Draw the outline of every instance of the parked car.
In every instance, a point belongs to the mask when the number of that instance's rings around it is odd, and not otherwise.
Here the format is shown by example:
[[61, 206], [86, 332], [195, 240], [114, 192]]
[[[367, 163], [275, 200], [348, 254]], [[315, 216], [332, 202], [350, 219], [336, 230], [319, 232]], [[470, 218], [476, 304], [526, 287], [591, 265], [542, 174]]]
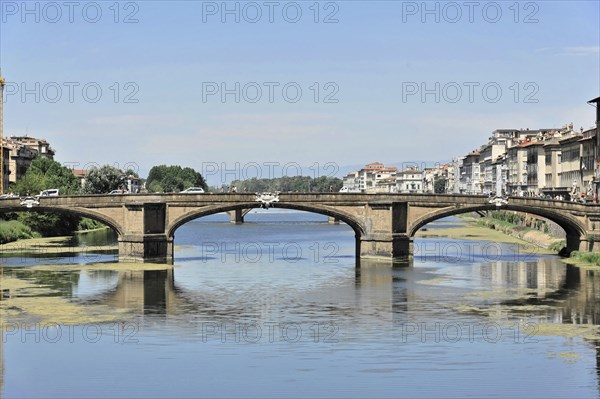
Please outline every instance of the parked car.
[[339, 191], [341, 193], [360, 193], [361, 191], [360, 189], [356, 188], [351, 188], [347, 186], [343, 186]]
[[129, 194], [130, 192], [126, 190], [122, 191], [124, 190], [116, 189], [118, 190], [113, 190], [109, 193], [107, 194], [112, 195]]
[[59, 196], [59, 189], [47, 189], [42, 191], [41, 191], [38, 196], [38, 197], [53, 196]]
[[180, 192], [180, 193], [185, 194], [198, 194], [205, 193], [205, 191], [200, 187], [190, 187]]

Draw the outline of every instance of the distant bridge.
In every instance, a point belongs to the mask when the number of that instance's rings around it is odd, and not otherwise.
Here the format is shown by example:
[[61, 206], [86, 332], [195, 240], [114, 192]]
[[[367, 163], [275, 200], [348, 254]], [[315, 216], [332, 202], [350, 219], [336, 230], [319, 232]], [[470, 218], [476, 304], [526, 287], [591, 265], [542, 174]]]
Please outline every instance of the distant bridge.
[[[511, 198], [500, 209], [486, 197], [464, 195], [314, 193], [280, 193], [273, 206], [322, 214], [346, 222], [356, 233], [356, 257], [373, 257], [400, 258], [413, 255], [413, 236], [425, 224], [444, 217], [469, 212], [501, 209], [523, 212], [543, 217], [555, 222], [565, 230], [567, 238], [567, 249], [600, 252], [600, 230], [600, 205], [585, 204], [530, 198]], [[80, 215], [101, 221], [115, 230], [118, 236], [119, 257], [123, 260], [171, 261], [173, 257], [173, 241], [176, 230], [190, 220], [217, 213], [228, 212], [238, 220], [249, 209], [263, 206], [256, 199], [256, 195], [247, 193], [208, 194], [154, 194], [96, 195], [41, 197], [38, 203], [27, 209], [18, 198], [0, 199], [0, 213], [19, 211], [57, 212]]]

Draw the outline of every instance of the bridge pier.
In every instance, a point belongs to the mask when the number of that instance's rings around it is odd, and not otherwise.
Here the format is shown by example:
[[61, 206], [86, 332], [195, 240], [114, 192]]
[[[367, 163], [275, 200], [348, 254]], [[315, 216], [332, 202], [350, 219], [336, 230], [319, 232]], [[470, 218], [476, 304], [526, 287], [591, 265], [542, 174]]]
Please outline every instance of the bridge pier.
[[118, 242], [119, 261], [132, 262], [147, 262], [168, 263], [172, 262], [174, 252], [173, 249], [173, 238], [167, 238], [165, 234], [140, 234], [138, 235], [132, 234], [119, 237]]
[[600, 253], [600, 244], [595, 237], [594, 233], [588, 233], [588, 235], [584, 237], [567, 236], [566, 245], [567, 252], [570, 253], [573, 251], [580, 251], [596, 253]]
[[234, 209], [236, 210], [229, 211], [227, 212], [230, 217], [230, 223], [235, 224], [243, 224], [244, 222], [244, 217], [249, 213], [251, 209]]
[[391, 234], [392, 235], [382, 234], [360, 237], [360, 258], [383, 258], [405, 260], [413, 256], [413, 238], [405, 235]]
[[409, 206], [408, 202], [393, 202], [383, 203], [369, 204], [365, 209], [365, 215], [367, 231], [364, 235], [360, 237], [360, 246], [359, 251], [360, 257], [372, 257], [394, 259], [407, 259], [413, 255], [413, 238], [408, 234]]
[[569, 254], [574, 251], [587, 251], [588, 246], [588, 242], [584, 240], [582, 240], [580, 236], [568, 235], [566, 237], [566, 250], [568, 254]]
[[124, 225], [126, 228], [126, 233], [118, 237], [119, 256], [119, 260], [124, 261], [145, 262], [143, 261], [164, 263], [172, 262], [173, 256], [173, 237], [169, 237], [166, 232], [167, 211], [167, 207], [165, 203], [150, 203], [142, 204], [134, 203], [125, 205], [126, 213], [126, 217]]

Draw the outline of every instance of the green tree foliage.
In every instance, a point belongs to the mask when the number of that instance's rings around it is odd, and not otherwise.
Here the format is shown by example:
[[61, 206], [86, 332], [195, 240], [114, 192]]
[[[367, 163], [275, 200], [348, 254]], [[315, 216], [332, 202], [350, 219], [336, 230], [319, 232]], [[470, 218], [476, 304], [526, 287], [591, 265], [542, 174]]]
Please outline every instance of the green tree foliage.
[[17, 192], [24, 196], [27, 192], [34, 196], [44, 189], [59, 189], [61, 195], [77, 194], [80, 190], [78, 179], [73, 174], [71, 169], [63, 166], [59, 163], [48, 158], [41, 157], [35, 159], [31, 164], [24, 177], [13, 186], [13, 191]]
[[105, 194], [121, 188], [124, 184], [124, 174], [121, 170], [109, 165], [104, 165], [100, 167], [92, 167], [87, 171], [86, 180], [83, 191], [88, 194]]
[[146, 184], [148, 191], [153, 192], [177, 192], [190, 187], [201, 187], [206, 191], [208, 191], [208, 187], [202, 175], [191, 168], [187, 167], [183, 168], [177, 165], [172, 166], [161, 165], [155, 166], [150, 170]]
[[285, 176], [285, 177], [269, 179], [261, 179], [253, 178], [248, 180], [232, 182], [232, 185], [236, 186], [237, 192], [271, 192], [275, 191], [286, 192], [338, 192], [341, 188], [343, 184], [341, 179], [332, 177], [322, 176], [315, 179], [308, 176], [295, 176], [291, 177]]
[[445, 193], [446, 187], [446, 178], [444, 177], [438, 177], [435, 179], [434, 186], [434, 192], [437, 194], [441, 194]]
[[32, 230], [39, 233], [44, 237], [59, 236], [65, 236], [72, 235], [78, 228], [80, 218], [81, 217], [69, 214], [46, 213], [38, 212], [29, 211], [19, 213], [18, 220]]
[[[17, 192], [23, 195], [27, 194], [36, 195], [41, 191], [47, 189], [59, 189], [61, 195], [77, 194], [80, 190], [79, 182], [70, 169], [51, 159], [40, 157], [33, 161], [24, 177], [13, 186], [13, 191]], [[7, 218], [15, 218], [20, 222], [27, 226], [33, 231], [45, 236], [50, 236], [71, 235], [77, 228], [80, 218], [79, 216], [64, 214], [45, 213], [28, 211], [18, 213], [18, 215], [7, 215]]]
[[77, 228], [78, 231], [91, 230], [93, 230], [102, 228], [106, 228], [108, 227], [104, 224], [100, 222], [93, 219], [82, 217]]
[[128, 176], [133, 176], [137, 178], [139, 178], [139, 177], [138, 173], [134, 170], [130, 168], [126, 170], [125, 175]]

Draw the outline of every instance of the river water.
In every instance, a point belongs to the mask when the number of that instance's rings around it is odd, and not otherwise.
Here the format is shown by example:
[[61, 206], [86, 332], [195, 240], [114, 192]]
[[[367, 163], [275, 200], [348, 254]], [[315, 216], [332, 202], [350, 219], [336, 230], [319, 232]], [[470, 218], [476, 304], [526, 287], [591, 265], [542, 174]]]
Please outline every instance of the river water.
[[[111, 268], [67, 266], [95, 262], [115, 262], [115, 251], [70, 253], [59, 256], [27, 253], [2, 257], [3, 278], [15, 278], [44, 287], [41, 291], [16, 289], [3, 293], [5, 305], [24, 298], [48, 305], [61, 300], [73, 305], [83, 318], [93, 313], [100, 318], [66, 324], [51, 307], [29, 307], [38, 311], [29, 321], [15, 306], [6, 307], [0, 364], [0, 396], [8, 398], [29, 397], [492, 397], [597, 397], [599, 393], [597, 311], [600, 282], [599, 273], [566, 265], [554, 256], [529, 254], [517, 245], [442, 238], [415, 239], [416, 255], [411, 263], [391, 265], [367, 260], [356, 269], [353, 231], [347, 226], [329, 224], [319, 215], [273, 209], [248, 214], [244, 225], [231, 225], [223, 214], [188, 222], [176, 232], [176, 255], [173, 269], [119, 271], [117, 264]], [[109, 244], [113, 238], [105, 233], [81, 236], [75, 246]], [[448, 218], [427, 226], [428, 232], [457, 225], [458, 219]]]

